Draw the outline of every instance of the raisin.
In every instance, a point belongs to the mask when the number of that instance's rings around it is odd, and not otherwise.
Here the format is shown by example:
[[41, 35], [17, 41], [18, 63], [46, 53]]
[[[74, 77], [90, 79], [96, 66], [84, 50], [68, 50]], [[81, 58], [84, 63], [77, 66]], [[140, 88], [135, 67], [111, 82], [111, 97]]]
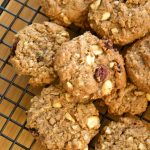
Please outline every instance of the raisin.
[[17, 47], [17, 43], [18, 44], [20, 39], [19, 38], [15, 38], [17, 39], [15, 40], [11, 49], [12, 50], [11, 53], [12, 56], [15, 56], [15, 52]]
[[115, 68], [117, 71], [117, 72], [121, 73], [121, 67], [119, 63], [118, 62]]
[[37, 57], [37, 62], [40, 62], [44, 60], [44, 57], [40, 56]]
[[103, 37], [104, 46], [108, 49], [113, 49], [113, 44], [111, 40], [104, 38]]
[[29, 128], [29, 130], [33, 136], [39, 136], [38, 130], [34, 128]]
[[99, 68], [98, 67], [95, 71], [95, 75], [94, 75], [96, 79], [98, 82], [102, 82], [107, 78], [108, 74], [108, 68], [106, 66], [102, 65], [100, 65]]

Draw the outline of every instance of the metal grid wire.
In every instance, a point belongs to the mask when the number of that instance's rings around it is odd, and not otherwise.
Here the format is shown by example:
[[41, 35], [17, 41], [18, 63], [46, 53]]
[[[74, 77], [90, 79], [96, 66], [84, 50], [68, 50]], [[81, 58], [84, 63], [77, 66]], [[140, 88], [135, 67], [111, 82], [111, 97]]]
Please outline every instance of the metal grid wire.
[[[4, 25], [2, 20], [0, 23], [0, 32], [2, 28], [5, 29], [4, 35], [0, 36], [0, 45], [2, 45], [9, 49], [9, 54], [7, 57], [3, 58], [0, 57], [0, 87], [4, 85], [1, 85], [1, 81], [6, 83], [8, 87], [1, 87], [4, 89], [3, 92], [0, 92], [0, 106], [5, 101], [9, 102], [8, 103], [13, 105], [13, 107], [10, 112], [8, 115], [7, 113], [7, 115], [0, 111], [0, 117], [4, 119], [4, 123], [0, 122], [0, 137], [2, 137], [11, 143], [8, 149], [11, 150], [15, 149], [15, 145], [17, 145], [20, 149], [29, 150], [34, 146], [35, 140], [31, 140], [33, 141], [27, 146], [18, 141], [18, 140], [20, 136], [24, 130], [29, 131], [26, 127], [26, 120], [22, 123], [21, 123], [12, 118], [17, 109], [20, 109], [24, 111], [24, 112], [27, 111], [27, 108], [21, 104], [26, 94], [32, 97], [34, 94], [30, 91], [30, 87], [31, 86], [27, 85], [23, 87], [19, 85], [21, 84], [15, 82], [18, 78], [17, 74], [14, 73], [11, 78], [8, 79], [7, 77], [2, 75], [2, 73], [6, 66], [10, 66], [12, 69], [12, 65], [9, 61], [11, 54], [11, 52], [12, 44], [7, 43], [5, 40], [6, 36], [11, 32], [16, 35], [17, 31], [12, 28], [17, 19], [21, 19], [20, 20], [28, 25], [32, 23], [38, 14], [42, 15], [42, 16], [46, 17], [41, 11], [40, 5], [38, 8], [34, 8], [28, 4], [29, 0], [3, 0], [3, 2], [1, 2], [0, 10], [0, 14], [1, 16], [4, 12], [8, 14], [13, 17], [13, 19], [9, 25], [9, 26]], [[100, 111], [101, 119], [101, 123], [104, 124], [112, 120], [117, 120], [115, 119], [119, 117], [112, 116], [107, 113], [107, 109], [103, 108], [100, 108], [101, 112]], [[3, 132], [6, 130], [7, 126], [10, 122], [14, 124], [18, 127], [19, 127], [18, 133], [16, 134], [14, 138], [11, 137]], [[21, 93], [18, 97], [18, 101], [14, 101], [11, 97], [10, 99], [7, 95], [11, 90], [12, 86], [21, 91]], [[21, 6], [18, 12], [14, 13], [10, 11], [6, 8], [10, 2], [11, 2], [14, 1], [20, 5]], [[35, 14], [28, 20], [20, 16], [22, 15], [19, 15], [23, 12], [24, 8], [27, 8]], [[139, 117], [144, 120], [148, 121], [150, 124], [150, 106], [149, 106], [147, 111], [140, 116]], [[4, 147], [0, 147], [0, 150], [8, 150]], [[4, 52], [4, 49], [0, 47], [0, 52]]]

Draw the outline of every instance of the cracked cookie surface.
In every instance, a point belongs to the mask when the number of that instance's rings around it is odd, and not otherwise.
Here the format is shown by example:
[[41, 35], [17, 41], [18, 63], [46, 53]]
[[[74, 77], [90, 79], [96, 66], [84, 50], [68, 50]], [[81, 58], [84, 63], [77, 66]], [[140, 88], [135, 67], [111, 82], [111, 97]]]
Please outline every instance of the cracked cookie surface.
[[125, 54], [126, 68], [127, 72], [130, 79], [138, 88], [146, 92], [150, 92], [150, 34], [142, 39], [134, 43], [127, 51], [126, 56]]
[[46, 22], [42, 23], [44, 24], [35, 23], [31, 25], [26, 27], [20, 31], [19, 32], [15, 37], [15, 41], [12, 50], [14, 55], [11, 61], [19, 74], [24, 75], [30, 76], [30, 78], [29, 83], [34, 86], [42, 85], [50, 83], [56, 79], [56, 75], [53, 68], [53, 64], [54, 58], [56, 51], [60, 46], [62, 43], [69, 40], [69, 35], [67, 31], [64, 30], [66, 29], [54, 23]]
[[108, 126], [104, 127], [104, 128], [95, 146], [95, 150], [135, 150], [149, 150], [150, 148], [150, 132], [146, 124], [140, 120], [136, 118], [132, 118], [121, 118], [119, 122], [114, 122], [112, 121]]
[[91, 5], [90, 7], [89, 16], [88, 16], [91, 28], [101, 37], [101, 36], [105, 36], [111, 39], [114, 43], [114, 44], [121, 45], [125, 45], [134, 41], [135, 40], [145, 36], [149, 31], [150, 29], [150, 1], [148, 0], [95, 0]]
[[63, 85], [66, 90], [72, 95], [82, 99], [87, 99], [87, 101], [91, 99], [97, 99], [109, 95], [118, 89], [125, 87], [126, 83], [126, 76], [124, 66], [124, 62], [122, 57], [116, 49], [114, 49], [111, 41], [107, 39], [99, 39], [95, 36], [90, 33], [91, 32], [86, 32], [86, 33], [70, 41], [63, 44], [57, 52], [56, 57], [55, 64], [54, 66]]
[[49, 16], [51, 20], [52, 20], [61, 25], [67, 26], [73, 23], [78, 26], [81, 27], [89, 27], [89, 25], [87, 19], [88, 14], [89, 6], [94, 0], [40, 0], [41, 5], [45, 14]]
[[122, 89], [108, 97], [104, 99], [105, 103], [108, 107], [109, 113], [111, 113], [117, 115], [122, 115], [124, 113], [129, 113], [133, 115], [140, 114], [145, 111], [148, 105], [148, 101], [150, 101], [150, 94], [148, 93], [146, 93], [138, 89], [137, 88], [136, 86], [131, 83], [128, 82], [128, 83], [125, 89]]
[[100, 126], [100, 121], [98, 112], [93, 104], [91, 103], [83, 105], [84, 104], [79, 104], [71, 103], [67, 102], [66, 96], [64, 91], [63, 91], [61, 86], [50, 86], [50, 87], [43, 89], [43, 90], [40, 96], [35, 96], [31, 101], [31, 107], [29, 111], [28, 112], [28, 116], [27, 123], [30, 130], [33, 135], [34, 136], [40, 139], [47, 148], [51, 150], [77, 150], [81, 149], [82, 150], [86, 150], [88, 149], [88, 145], [91, 139], [98, 133], [98, 129]]

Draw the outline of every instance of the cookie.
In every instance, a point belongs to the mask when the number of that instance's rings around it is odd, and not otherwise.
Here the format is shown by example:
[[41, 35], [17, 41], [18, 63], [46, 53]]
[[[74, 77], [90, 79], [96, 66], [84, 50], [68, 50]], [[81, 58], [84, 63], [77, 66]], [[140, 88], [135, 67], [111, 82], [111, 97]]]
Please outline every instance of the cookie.
[[146, 92], [150, 92], [150, 35], [148, 35], [148, 36], [138, 41], [134, 44], [128, 49], [125, 57], [126, 61], [126, 69], [129, 77], [132, 82], [140, 89]]
[[114, 122], [112, 121], [109, 125], [104, 128], [96, 144], [95, 145], [95, 150], [149, 150], [150, 148], [150, 132], [146, 124], [140, 120], [136, 119], [138, 118], [132, 118], [129, 117], [125, 118], [121, 118], [119, 122]]
[[73, 23], [78, 26], [83, 28], [85, 27], [89, 27], [89, 25], [87, 19], [88, 14], [89, 6], [94, 0], [40, 0], [41, 5], [46, 15], [50, 17], [50, 19], [59, 24], [64, 26], [68, 26]]
[[60, 79], [60, 82], [63, 83], [65, 89], [72, 95], [82, 99], [97, 99], [109, 95], [118, 89], [125, 87], [126, 83], [126, 75], [124, 67], [124, 62], [122, 57], [115, 48], [114, 50], [111, 40], [105, 39], [99, 39], [95, 36], [90, 33], [91, 32], [87, 32], [79, 37], [77, 37], [70, 41], [63, 44], [57, 52], [56, 57], [55, 63], [54, 67]]
[[150, 29], [150, 1], [148, 0], [95, 0], [91, 5], [90, 7], [89, 16], [88, 16], [91, 28], [101, 37], [102, 36], [106, 36], [106, 37], [111, 39], [114, 43], [118, 45], [122, 45], [122, 46], [132, 42], [135, 40], [145, 36], [149, 31]]
[[131, 83], [128, 82], [127, 87], [124, 89], [119, 90], [118, 92], [111, 95], [104, 99], [105, 103], [108, 107], [109, 113], [111, 113], [117, 115], [122, 115], [124, 113], [129, 113], [133, 115], [140, 114], [145, 111], [148, 105], [148, 101], [150, 101], [150, 94], [143, 92], [140, 90], [138, 90], [136, 86]]
[[66, 96], [61, 86], [50, 86], [50, 87], [43, 89], [43, 90], [40, 96], [38, 96], [34, 97], [31, 101], [31, 107], [29, 111], [28, 110], [28, 115], [27, 122], [29, 129], [33, 135], [34, 136], [42, 141], [44, 145], [46, 145], [48, 149], [53, 150], [86, 150], [88, 149], [88, 145], [91, 139], [98, 133], [98, 129], [100, 126], [100, 121], [98, 112], [95, 107], [92, 103], [86, 104], [85, 105], [81, 104], [70, 103], [66, 101]]
[[34, 86], [45, 85], [43, 84], [48, 84], [55, 80], [57, 76], [56, 75], [53, 68], [53, 64], [54, 58], [56, 51], [60, 46], [62, 43], [69, 40], [69, 35], [67, 31], [62, 27], [54, 23], [46, 22], [42, 23], [44, 24], [35, 23], [22, 29], [15, 37], [15, 41], [13, 47], [13, 53], [14, 55], [11, 61], [18, 73], [17, 74], [30, 76], [30, 78], [29, 83]]

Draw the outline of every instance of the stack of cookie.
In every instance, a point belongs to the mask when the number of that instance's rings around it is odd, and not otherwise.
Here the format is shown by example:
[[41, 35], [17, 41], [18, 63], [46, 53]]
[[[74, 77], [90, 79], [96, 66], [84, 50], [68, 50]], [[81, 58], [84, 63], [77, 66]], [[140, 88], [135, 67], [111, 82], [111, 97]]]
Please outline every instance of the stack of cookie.
[[[100, 120], [98, 111], [93, 103], [95, 101], [99, 102], [103, 101], [108, 107], [108, 113], [116, 115], [122, 115], [126, 113], [133, 115], [142, 114], [146, 109], [150, 100], [150, 37], [149, 33], [150, 29], [150, 0], [87, 0], [40, 0], [43, 10], [50, 18], [54, 22], [44, 22], [43, 24], [35, 23], [26, 27], [17, 34], [14, 41], [13, 50], [13, 56], [11, 60], [14, 67], [20, 75], [25, 75], [30, 77], [29, 83], [33, 86], [49, 86], [43, 89], [40, 95], [34, 97], [31, 101], [31, 107], [28, 113], [27, 123], [30, 131], [36, 138], [41, 140], [46, 147], [51, 150], [88, 150], [88, 145], [94, 136], [99, 132]], [[143, 122], [132, 116], [128, 117], [123, 117], [117, 122], [112, 122], [107, 126], [103, 130], [100, 134], [95, 145], [95, 150], [123, 150], [127, 149], [134, 150], [150, 150], [150, 132], [147, 126], [148, 123]], [[71, 39], [66, 27], [72, 24], [88, 30], [82, 35]], [[123, 49], [119, 53], [118, 46]], [[94, 30], [98, 36], [91, 33]], [[128, 44], [126, 49], [123, 47]], [[123, 51], [123, 54], [119, 54]]]

